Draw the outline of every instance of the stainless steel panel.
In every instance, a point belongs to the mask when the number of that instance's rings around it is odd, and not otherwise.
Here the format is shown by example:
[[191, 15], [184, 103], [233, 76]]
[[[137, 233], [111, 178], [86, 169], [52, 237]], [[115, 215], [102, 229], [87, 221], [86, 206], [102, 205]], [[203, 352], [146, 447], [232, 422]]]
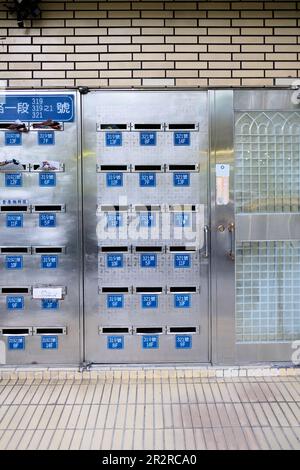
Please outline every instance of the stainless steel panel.
[[237, 362], [278, 361], [291, 361], [293, 350], [291, 341], [299, 339], [300, 328], [299, 299], [300, 278], [299, 273], [299, 240], [300, 236], [299, 195], [299, 129], [300, 123], [299, 100], [294, 99], [300, 91], [286, 90], [234, 91], [235, 122], [236, 176], [235, 194], [236, 200], [236, 306]]
[[299, 240], [300, 228], [300, 214], [289, 213], [291, 214], [236, 214], [236, 241], [256, 241], [279, 240]]
[[[209, 260], [206, 256], [204, 228], [208, 223], [208, 106], [207, 93], [199, 91], [99, 91], [92, 91], [83, 97], [83, 159], [85, 286], [85, 323], [86, 361], [99, 363], [162, 362], [207, 362], [209, 358], [209, 291], [208, 286]], [[159, 348], [141, 348], [142, 337], [150, 335], [136, 333], [138, 328], [161, 328], [165, 331], [170, 326], [196, 328], [192, 343], [187, 337], [186, 348], [175, 347], [176, 335], [159, 334]], [[196, 286], [197, 292], [188, 295], [182, 308], [174, 307], [174, 294], [169, 291], [170, 287]], [[108, 348], [107, 342], [110, 336], [125, 336], [121, 341]], [[170, 248], [178, 246], [182, 249], [177, 258], [177, 268]], [[134, 333], [121, 335], [119, 328], [127, 328]], [[113, 329], [109, 336], [103, 331], [106, 327]], [[189, 247], [195, 247], [195, 251], [185, 255]], [[126, 253], [120, 251], [122, 246], [128, 248]], [[104, 254], [103, 247], [112, 247]], [[125, 286], [129, 292], [122, 292]], [[112, 292], [103, 291], [104, 287]]]
[[[60, 96], [73, 95], [76, 115], [74, 121], [63, 123], [62, 130], [54, 130], [55, 145], [38, 145], [38, 129], [28, 123], [29, 132], [22, 134], [22, 145], [14, 146], [4, 145], [5, 131], [0, 131], [1, 151], [0, 161], [14, 158], [25, 165], [25, 169], [22, 173], [23, 184], [19, 187], [6, 187], [5, 182], [6, 173], [18, 173], [18, 168], [11, 169], [0, 167], [1, 207], [0, 216], [0, 246], [9, 249], [10, 253], [1, 250], [0, 261], [0, 327], [16, 328], [22, 326], [33, 328], [46, 327], [65, 328], [67, 333], [58, 337], [58, 349], [41, 349], [41, 336], [25, 336], [25, 350], [7, 350], [7, 364], [78, 364], [80, 360], [80, 335], [79, 331], [81, 288], [80, 269], [81, 255], [79, 213], [80, 189], [80, 101], [77, 92], [67, 90], [31, 91], [16, 90], [1, 92], [0, 99], [5, 101], [5, 96], [18, 95], [27, 96], [33, 94], [37, 100], [52, 95]], [[58, 301], [58, 309], [52, 307], [56, 305], [50, 302], [42, 304], [41, 300], [32, 298], [32, 289], [39, 286], [50, 287], [61, 286], [65, 292], [63, 299]], [[29, 247], [29, 253], [23, 254], [23, 265], [21, 269], [6, 269], [7, 256], [18, 256], [16, 247]], [[27, 208], [23, 215], [23, 226], [6, 227], [6, 214], [20, 214], [20, 204], [24, 200]], [[56, 227], [41, 227], [39, 223], [40, 214], [51, 212], [56, 214]], [[40, 186], [40, 174], [55, 174], [56, 186]], [[8, 309], [9, 297], [19, 299], [15, 304], [18, 308]], [[56, 166], [45, 164], [44, 161], [57, 162]], [[5, 210], [6, 202], [10, 201], [9, 211]], [[8, 342], [9, 338], [0, 337], [0, 341]], [[26, 294], [21, 290], [28, 287]]]
[[[234, 163], [233, 140], [233, 91], [227, 90], [219, 90], [210, 93], [211, 154], [211, 198], [212, 204], [211, 241], [212, 269], [211, 291], [212, 311], [212, 357], [213, 363], [226, 364], [232, 364], [235, 360], [235, 313], [234, 290], [235, 286], [234, 271], [234, 261], [230, 255], [231, 247], [231, 239], [230, 224], [234, 222]], [[224, 205], [218, 205], [216, 199], [216, 164], [230, 165], [229, 188], [229, 203]]]

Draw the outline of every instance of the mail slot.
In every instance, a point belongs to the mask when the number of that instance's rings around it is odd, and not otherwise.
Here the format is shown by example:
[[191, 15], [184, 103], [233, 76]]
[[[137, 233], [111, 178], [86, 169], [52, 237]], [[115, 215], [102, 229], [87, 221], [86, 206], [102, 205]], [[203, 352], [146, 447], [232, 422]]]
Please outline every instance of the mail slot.
[[33, 208], [33, 212], [41, 213], [52, 212], [65, 212], [66, 206], [65, 208], [65, 204], [52, 204], [48, 205], [34, 205]]
[[32, 328], [30, 327], [13, 327], [15, 328], [7, 327], [1, 327], [0, 330], [0, 334], [4, 336], [16, 336], [20, 335], [25, 336], [32, 335]]
[[33, 327], [33, 335], [54, 335], [52, 334], [59, 335], [66, 335], [67, 333], [67, 328], [65, 327]]
[[30, 164], [26, 163], [19, 162], [19, 161], [13, 158], [11, 159], [4, 160], [0, 161], [0, 172], [8, 172], [6, 171], [12, 172], [10, 171], [17, 172], [29, 172], [30, 170]]
[[130, 124], [126, 124], [124, 123], [122, 124], [118, 123], [120, 124], [113, 123], [115, 124], [110, 124], [100, 123], [102, 124], [97, 124], [97, 131], [117, 130], [121, 130], [123, 131], [130, 130]]
[[169, 311], [172, 315], [172, 318], [179, 318], [179, 316], [183, 314], [187, 316], [190, 320], [193, 318], [197, 318], [197, 315], [201, 314], [201, 303], [200, 288], [196, 286], [191, 286], [188, 285], [184, 286], [174, 286], [168, 287], [166, 304]]
[[65, 170], [65, 164], [60, 162], [52, 161], [44, 161], [41, 163], [34, 163], [31, 168], [32, 173], [33, 172], [52, 172], [57, 173], [66, 171]]
[[164, 334], [165, 332], [165, 328], [161, 327], [137, 327], [133, 330], [135, 334], [140, 335], [149, 335], [160, 334]]
[[131, 303], [132, 299], [131, 290], [127, 287], [113, 287], [109, 286], [107, 287], [103, 287], [99, 289], [99, 316], [101, 316], [104, 321], [105, 319], [109, 320], [112, 314], [120, 314], [121, 319], [124, 318], [124, 313], [129, 313], [131, 310]]
[[30, 212], [31, 206], [29, 205], [21, 205], [23, 204], [17, 205], [11, 205], [7, 204], [9, 205], [1, 205], [0, 207], [0, 211], [3, 212], [7, 213], [12, 212]]
[[14, 247], [8, 246], [4, 247], [0, 247], [0, 253], [3, 254], [31, 254], [31, 247], [18, 247], [12, 246]]
[[99, 327], [99, 333], [108, 335], [109, 334], [132, 334], [132, 328], [124, 327]]

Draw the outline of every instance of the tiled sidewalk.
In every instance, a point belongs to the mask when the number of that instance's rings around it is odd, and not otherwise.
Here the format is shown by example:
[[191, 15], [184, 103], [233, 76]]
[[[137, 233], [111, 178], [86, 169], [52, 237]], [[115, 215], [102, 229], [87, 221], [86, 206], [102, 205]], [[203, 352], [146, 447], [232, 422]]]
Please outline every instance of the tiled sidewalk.
[[131, 371], [103, 374], [95, 378], [86, 378], [78, 373], [72, 378], [60, 378], [31, 377], [0, 378], [0, 449], [166, 449], [300, 449], [300, 375], [280, 376], [208, 378], [189, 372], [166, 370], [143, 373]]

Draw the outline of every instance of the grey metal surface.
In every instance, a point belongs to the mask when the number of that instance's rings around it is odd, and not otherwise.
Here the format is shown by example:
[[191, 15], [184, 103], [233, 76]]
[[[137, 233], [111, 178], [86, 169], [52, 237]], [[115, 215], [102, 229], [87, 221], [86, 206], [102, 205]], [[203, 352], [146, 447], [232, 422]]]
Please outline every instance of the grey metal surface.
[[[209, 362], [209, 301], [208, 280], [209, 260], [206, 256], [204, 228], [208, 221], [208, 105], [207, 92], [169, 91], [99, 91], [92, 91], [83, 98], [83, 170], [84, 216], [85, 284], [85, 347], [87, 361], [98, 363]], [[175, 349], [176, 334], [172, 333], [172, 328], [180, 328], [183, 336], [188, 334], [191, 338], [191, 349]], [[108, 336], [123, 336], [124, 349], [110, 351], [107, 347]], [[123, 223], [122, 227], [104, 228], [114, 213], [113, 206], [118, 206]], [[142, 131], [156, 132], [156, 146], [141, 146], [140, 141]], [[190, 186], [173, 187], [175, 172], [189, 173]], [[175, 131], [190, 134], [190, 146], [174, 146], [174, 135]], [[159, 349], [142, 349], [142, 339], [147, 336], [158, 335]], [[107, 183], [108, 173], [123, 173], [123, 186], [108, 187]], [[156, 173], [156, 186], [140, 187], [141, 173]], [[190, 257], [191, 267], [174, 269], [175, 255], [183, 258], [187, 253]], [[121, 133], [122, 146], [108, 146], [106, 133]], [[123, 296], [123, 308], [108, 308], [108, 295]], [[157, 263], [155, 268], [141, 267], [141, 257], [156, 254]], [[154, 227], [140, 227], [142, 218], [150, 214], [156, 222]], [[182, 213], [190, 222], [191, 230], [175, 226]], [[175, 294], [180, 305], [188, 295], [191, 302], [190, 308], [175, 308]], [[115, 269], [108, 267], [108, 256], [113, 263], [123, 256], [123, 265]], [[149, 308], [142, 308], [142, 295], [150, 301]], [[151, 306], [151, 298], [158, 302], [156, 307]], [[148, 328], [142, 335], [137, 328]], [[104, 332], [107, 327], [112, 328], [110, 335]], [[172, 125], [178, 125], [176, 130]]]
[[285, 214], [280, 213], [272, 214], [236, 214], [236, 241], [256, 241], [279, 240], [299, 240], [300, 228], [300, 214], [293, 214], [295, 213]]
[[[79, 318], [80, 312], [80, 229], [78, 220], [80, 195], [80, 105], [77, 91], [31, 91], [15, 90], [11, 92], [5, 91], [0, 95], [11, 94], [44, 96], [51, 95], [74, 95], [76, 115], [74, 122], [64, 122], [62, 131], [55, 131], [55, 145], [37, 145], [37, 131], [32, 129], [22, 136], [23, 143], [19, 146], [3, 146], [4, 129], [0, 132], [1, 146], [1, 160], [14, 158], [27, 165], [23, 174], [23, 186], [18, 188], [5, 187], [5, 171], [0, 171], [1, 200], [24, 199], [29, 210], [24, 213], [24, 226], [19, 228], [6, 228], [6, 212], [0, 212], [0, 243], [1, 247], [0, 262], [0, 328], [11, 329], [21, 326], [32, 329], [33, 334], [25, 337], [25, 350], [6, 351], [6, 360], [7, 364], [78, 364], [80, 360]], [[47, 287], [62, 287], [64, 294], [57, 310], [41, 308], [41, 300], [33, 298], [32, 289], [40, 286]], [[56, 174], [56, 187], [39, 187], [39, 164], [45, 160], [60, 162], [59, 170]], [[39, 227], [39, 211], [36, 205], [61, 205], [62, 211], [56, 213], [57, 223], [55, 228]], [[55, 327], [55, 333], [58, 337], [58, 350], [41, 350], [41, 336], [36, 329], [38, 327], [49, 328], [49, 334], [53, 331], [49, 327]], [[23, 254], [23, 269], [13, 270], [5, 269], [5, 252], [8, 248], [15, 253], [24, 247], [28, 248], [27, 253]], [[24, 309], [7, 311], [5, 288], [15, 288], [15, 295], [24, 295]], [[49, 269], [41, 269], [41, 254], [53, 253], [53, 248], [57, 248], [58, 264], [57, 268]], [[28, 291], [25, 295], [19, 290], [23, 287], [27, 287]], [[0, 336], [0, 341], [7, 343], [7, 336]], [[56, 208], [50, 212], [56, 212]]]
[[[233, 91], [218, 90], [210, 93], [211, 156], [211, 209], [212, 213], [211, 228], [211, 240], [212, 272], [211, 285], [212, 319], [212, 363], [227, 364], [234, 363], [235, 359], [235, 308], [234, 293], [235, 289], [234, 268], [234, 260], [230, 257], [231, 243], [231, 234], [229, 230], [230, 224], [234, 222], [234, 162], [233, 139]], [[229, 203], [224, 205], [218, 205], [216, 201], [216, 168], [217, 164], [230, 165], [229, 188]], [[222, 232], [217, 228], [222, 227]]]
[[236, 127], [235, 143], [236, 151], [236, 237], [237, 244], [236, 275], [236, 299], [237, 303], [236, 320], [238, 342], [236, 363], [264, 361], [291, 361], [294, 349], [292, 340], [300, 340], [299, 294], [300, 282], [298, 258], [299, 254], [300, 226], [299, 205], [299, 127], [300, 123], [299, 104], [295, 98], [300, 93], [292, 90], [268, 90], [246, 91], [234, 91], [234, 103]]

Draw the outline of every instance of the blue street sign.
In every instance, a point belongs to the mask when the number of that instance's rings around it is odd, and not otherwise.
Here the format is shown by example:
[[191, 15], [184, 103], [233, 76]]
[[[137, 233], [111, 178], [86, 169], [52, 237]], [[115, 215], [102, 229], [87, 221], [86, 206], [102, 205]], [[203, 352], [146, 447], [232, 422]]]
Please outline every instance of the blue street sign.
[[106, 183], [107, 187], [123, 187], [123, 173], [115, 172], [111, 172], [113, 173], [107, 173], [106, 178]]
[[75, 117], [74, 102], [74, 95], [51, 95], [33, 94], [31, 95], [6, 95], [1, 97], [0, 102], [0, 121], [3, 122], [20, 120], [23, 121], [32, 121], [36, 122], [40, 121], [53, 120], [63, 122], [73, 122]]

